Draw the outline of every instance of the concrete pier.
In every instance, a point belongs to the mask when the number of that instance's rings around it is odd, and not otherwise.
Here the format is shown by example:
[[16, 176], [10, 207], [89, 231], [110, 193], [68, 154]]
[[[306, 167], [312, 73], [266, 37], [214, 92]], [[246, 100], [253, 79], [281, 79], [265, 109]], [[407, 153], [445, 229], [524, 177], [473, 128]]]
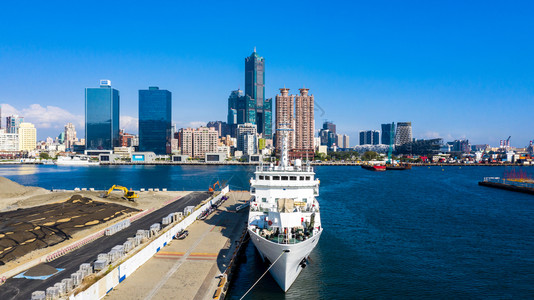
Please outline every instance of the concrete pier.
[[232, 257], [238, 241], [245, 230], [248, 214], [246, 209], [236, 214], [235, 208], [250, 198], [250, 194], [246, 192], [231, 192], [226, 195], [230, 198], [225, 202], [209, 217], [205, 220], [196, 222], [188, 227], [189, 236], [183, 240], [174, 240], [161, 250], [151, 259], [142, 266], [107, 295], [104, 299], [212, 299], [220, 281], [220, 275], [225, 272]]

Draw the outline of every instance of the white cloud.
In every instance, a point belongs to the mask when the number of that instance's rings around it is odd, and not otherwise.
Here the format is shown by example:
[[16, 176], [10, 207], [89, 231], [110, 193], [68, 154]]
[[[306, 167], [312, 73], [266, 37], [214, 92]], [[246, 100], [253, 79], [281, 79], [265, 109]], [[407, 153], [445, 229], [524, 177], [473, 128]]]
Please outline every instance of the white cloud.
[[73, 123], [80, 129], [84, 127], [84, 116], [73, 114], [66, 110], [56, 106], [48, 106], [44, 107], [38, 104], [32, 104], [28, 107], [19, 110], [8, 104], [1, 104], [2, 108], [2, 116], [6, 116], [15, 114], [23, 117], [26, 122], [33, 123], [37, 128], [50, 129], [48, 128], [62, 129], [66, 123]]
[[437, 132], [428, 131], [423, 134], [423, 138], [432, 139], [436, 138], [440, 138], [442, 136]]
[[120, 118], [120, 128], [125, 130], [125, 132], [130, 133], [137, 133], [138, 129], [138, 118], [133, 117], [129, 116], [121, 115]]

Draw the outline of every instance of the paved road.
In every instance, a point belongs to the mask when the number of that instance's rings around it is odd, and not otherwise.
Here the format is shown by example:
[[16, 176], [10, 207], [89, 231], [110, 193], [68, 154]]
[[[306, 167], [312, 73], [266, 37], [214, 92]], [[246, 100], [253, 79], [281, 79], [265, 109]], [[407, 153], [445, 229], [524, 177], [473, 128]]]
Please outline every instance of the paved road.
[[0, 299], [4, 300], [15, 299], [22, 299], [26, 300], [31, 299], [31, 294], [33, 291], [40, 290], [44, 291], [51, 286], [65, 278], [70, 278], [70, 275], [79, 269], [80, 264], [94, 261], [99, 253], [106, 253], [110, 251], [112, 247], [124, 243], [128, 237], [133, 237], [138, 229], [148, 229], [154, 223], [161, 222], [162, 218], [173, 212], [178, 212], [183, 211], [185, 207], [191, 205], [195, 206], [210, 196], [209, 192], [193, 192], [172, 203], [141, 218], [132, 223], [131, 226], [110, 236], [104, 236], [81, 248], [59, 258], [47, 264], [57, 268], [63, 268], [66, 269], [53, 276], [45, 280], [16, 279], [12, 278], [8, 279], [6, 283], [0, 287]]

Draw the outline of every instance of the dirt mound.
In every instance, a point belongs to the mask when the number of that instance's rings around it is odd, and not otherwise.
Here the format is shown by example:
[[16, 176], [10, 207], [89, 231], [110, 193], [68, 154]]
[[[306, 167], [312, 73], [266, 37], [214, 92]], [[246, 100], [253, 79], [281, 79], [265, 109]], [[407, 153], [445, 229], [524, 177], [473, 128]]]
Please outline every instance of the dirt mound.
[[45, 276], [53, 274], [57, 272], [57, 269], [49, 265], [45, 264], [40, 264], [27, 270], [24, 274], [26, 276], [36, 276], [34, 277], [41, 276]]
[[67, 201], [4, 212], [0, 213], [0, 266], [35, 250], [55, 245], [71, 238], [73, 234], [84, 229], [127, 215], [138, 210], [117, 204], [98, 201], [79, 195], [74, 195]]
[[9, 179], [0, 176], [0, 199], [5, 198], [20, 197], [37, 193], [41, 193], [46, 192], [46, 190], [38, 187], [27, 187], [19, 184]]

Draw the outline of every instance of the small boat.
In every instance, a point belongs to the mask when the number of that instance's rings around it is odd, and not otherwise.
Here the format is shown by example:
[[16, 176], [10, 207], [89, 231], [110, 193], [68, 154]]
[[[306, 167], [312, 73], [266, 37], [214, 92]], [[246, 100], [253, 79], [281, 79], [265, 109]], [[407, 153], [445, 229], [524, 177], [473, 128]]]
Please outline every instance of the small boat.
[[363, 164], [360, 166], [364, 169], [372, 171], [386, 171], [386, 165], [377, 165]]
[[386, 169], [389, 170], [408, 170], [412, 168], [412, 165], [410, 164], [402, 164], [398, 165], [386, 164]]
[[186, 238], [188, 235], [188, 230], [181, 230], [181, 231], [177, 233], [175, 237], [176, 237], [176, 239], [182, 240]]

